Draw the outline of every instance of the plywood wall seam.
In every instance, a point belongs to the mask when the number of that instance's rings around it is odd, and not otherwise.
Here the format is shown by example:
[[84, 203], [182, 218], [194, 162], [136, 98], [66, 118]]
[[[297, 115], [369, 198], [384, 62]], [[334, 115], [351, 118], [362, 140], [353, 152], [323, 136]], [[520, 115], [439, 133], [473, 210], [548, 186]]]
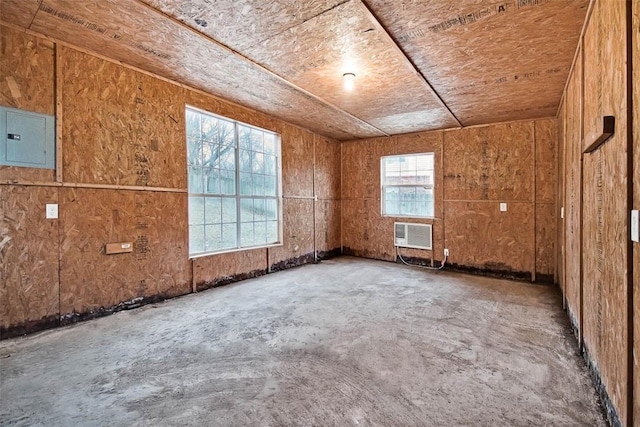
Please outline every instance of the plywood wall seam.
[[532, 282], [536, 282], [537, 258], [537, 243], [536, 232], [537, 228], [536, 217], [537, 206], [536, 201], [537, 169], [537, 121], [533, 121], [532, 128], [533, 126], [532, 143], [532, 166], [533, 170], [532, 177], [532, 191], [531, 195], [532, 199], [533, 218], [532, 225], [532, 243], [533, 247], [532, 256]]
[[248, 57], [222, 43], [210, 36], [196, 30], [178, 19], [155, 8], [141, 0], [134, 0], [155, 14], [159, 14], [199, 37], [208, 40], [227, 52], [268, 75], [276, 79], [285, 85], [301, 93], [314, 99], [318, 102], [364, 125], [377, 132], [382, 136], [390, 136], [390, 135], [363, 119], [354, 115], [332, 103], [302, 88], [260, 64], [252, 60]]
[[55, 102], [55, 109], [56, 133], [55, 138], [56, 142], [55, 146], [56, 152], [56, 163], [55, 161], [56, 179], [57, 182], [63, 182], [63, 163], [62, 132], [63, 109], [62, 94], [63, 80], [60, 47], [58, 44], [54, 44], [54, 68]]
[[[56, 220], [57, 230], [57, 239], [58, 243], [57, 248], [57, 258], [58, 298], [58, 306], [57, 317], [59, 323], [62, 313], [61, 314], [62, 276], [61, 272], [62, 264], [62, 242], [61, 223], [63, 216], [58, 216], [60, 217]], [[60, 189], [59, 186], [56, 190], [57, 194], [57, 202], [59, 206], [61, 199], [60, 196]], [[63, 215], [65, 214], [64, 210], [60, 213]]]

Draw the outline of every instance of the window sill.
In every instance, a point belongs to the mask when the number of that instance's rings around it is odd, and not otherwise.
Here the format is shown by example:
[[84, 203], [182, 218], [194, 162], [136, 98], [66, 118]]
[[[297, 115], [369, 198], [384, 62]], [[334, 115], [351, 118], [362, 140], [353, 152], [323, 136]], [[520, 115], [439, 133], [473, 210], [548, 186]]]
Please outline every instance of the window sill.
[[257, 246], [238, 248], [231, 249], [213, 252], [209, 252], [193, 254], [189, 254], [189, 259], [196, 259], [226, 254], [256, 250], [283, 246], [283, 242], [277, 242], [279, 243], [268, 244], [270, 245]]

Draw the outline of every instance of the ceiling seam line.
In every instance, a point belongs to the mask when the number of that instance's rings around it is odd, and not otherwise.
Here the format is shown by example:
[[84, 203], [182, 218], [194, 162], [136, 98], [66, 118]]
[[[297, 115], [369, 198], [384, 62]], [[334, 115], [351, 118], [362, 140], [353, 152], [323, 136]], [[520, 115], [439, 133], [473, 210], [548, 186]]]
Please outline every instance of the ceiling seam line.
[[40, 11], [42, 4], [44, 0], [40, 0], [38, 4], [38, 7], [35, 12], [27, 28], [27, 29], [31, 29], [31, 27], [33, 24], [39, 11]]
[[[252, 60], [239, 52], [222, 43], [210, 36], [195, 29], [183, 22], [153, 7], [141, 0], [134, 0], [139, 4], [190, 31], [199, 37], [207, 39], [250, 65], [274, 77], [294, 90], [312, 98], [318, 102], [334, 110], [334, 111], [344, 115], [378, 132], [383, 136], [390, 136], [389, 134], [368, 122], [331, 103], [308, 91], [298, 86], [265, 67]], [[350, 132], [342, 131], [346, 133]]]
[[424, 75], [394, 39], [386, 28], [379, 20], [365, 2], [365, 0], [356, 0], [366, 12], [370, 21], [381, 31], [383, 35], [391, 45], [400, 55], [413, 71], [427, 87], [432, 94], [437, 100], [447, 111], [456, 122], [461, 129], [465, 126], [462, 123]]
[[255, 47], [265, 42], [281, 35], [289, 31], [306, 23], [335, 9], [353, 0], [344, 0], [338, 4], [315, 15], [297, 24], [295, 24], [275, 34], [255, 43], [250, 45], [245, 48], [250, 49]]

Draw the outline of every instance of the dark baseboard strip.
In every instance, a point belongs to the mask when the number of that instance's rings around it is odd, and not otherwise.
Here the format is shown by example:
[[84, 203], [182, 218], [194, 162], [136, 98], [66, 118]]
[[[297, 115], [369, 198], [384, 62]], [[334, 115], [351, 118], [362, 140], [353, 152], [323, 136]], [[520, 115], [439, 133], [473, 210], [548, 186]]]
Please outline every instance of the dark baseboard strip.
[[263, 270], [255, 270], [251, 272], [217, 278], [211, 281], [204, 281], [196, 284], [196, 289], [198, 292], [213, 288], [222, 286], [253, 278], [259, 277], [267, 274], [269, 272], [265, 269]]
[[[76, 312], [68, 313], [61, 316], [56, 315], [48, 316], [39, 320], [31, 321], [8, 327], [0, 327], [0, 340], [12, 338], [41, 331], [110, 315], [121, 311], [134, 309], [149, 304], [156, 303], [183, 295], [160, 295], [141, 297], [119, 303], [111, 307], [101, 307], [80, 313]], [[256, 270], [246, 273], [218, 278], [212, 281], [197, 283], [196, 288], [198, 292], [265, 275], [269, 272], [265, 270]], [[271, 272], [280, 271], [315, 262], [314, 253], [272, 264]], [[341, 248], [317, 253], [318, 260], [329, 259], [341, 255]]]
[[122, 302], [110, 307], [101, 307], [84, 312], [79, 313], [77, 312], [68, 313], [60, 316], [60, 326], [64, 326], [88, 320], [90, 320], [106, 316], [125, 310], [129, 310], [141, 307], [145, 305], [157, 303], [169, 299], [174, 298], [181, 295], [153, 295], [155, 296], [138, 297], [128, 301]]
[[7, 339], [44, 330], [54, 328], [60, 326], [60, 319], [58, 315], [51, 315], [38, 320], [25, 322], [25, 323], [7, 327], [0, 327], [0, 340]]
[[585, 343], [582, 351], [584, 359], [585, 359], [589, 368], [594, 385], [600, 398], [603, 411], [603, 415], [611, 427], [624, 427], [617, 412], [607, 392], [605, 385], [604, 385], [598, 368], [594, 363], [588, 348]]

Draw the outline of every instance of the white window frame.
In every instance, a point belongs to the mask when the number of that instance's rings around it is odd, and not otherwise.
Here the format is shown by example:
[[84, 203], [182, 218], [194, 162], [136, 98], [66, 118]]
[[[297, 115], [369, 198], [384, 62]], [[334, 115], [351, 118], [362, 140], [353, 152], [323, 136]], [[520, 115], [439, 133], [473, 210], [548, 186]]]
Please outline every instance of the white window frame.
[[[283, 208], [282, 185], [282, 164], [281, 137], [278, 133], [219, 115], [190, 105], [185, 105], [185, 137], [187, 154], [189, 149], [189, 137], [186, 116], [188, 110], [234, 124], [235, 175], [235, 194], [211, 193], [192, 193], [188, 185], [187, 191], [188, 201], [191, 197], [214, 198], [235, 198], [236, 204], [236, 247], [217, 250], [206, 250], [202, 252], [192, 252], [190, 240], [191, 226], [191, 214], [188, 203], [187, 221], [188, 225], [188, 244], [189, 258], [191, 259], [227, 253], [281, 246], [283, 245]], [[276, 178], [276, 196], [266, 196], [242, 195], [240, 187], [240, 147], [238, 127], [241, 126], [273, 135], [275, 144]], [[278, 235], [276, 242], [249, 246], [242, 246], [241, 234], [242, 230], [241, 199], [254, 199], [276, 200], [277, 211]], [[189, 184], [189, 164], [187, 159], [187, 180]]]
[[[436, 206], [435, 195], [435, 170], [436, 166], [435, 164], [436, 158], [434, 152], [425, 152], [423, 153], [402, 154], [386, 156], [382, 156], [380, 160], [380, 175], [381, 213], [382, 217], [406, 218], [435, 219], [435, 204]], [[390, 187], [401, 188], [426, 188], [431, 190], [433, 195], [432, 206], [433, 204], [433, 215], [422, 215], [412, 214], [408, 215], [389, 213], [386, 212], [386, 193], [385, 189]], [[427, 184], [414, 183], [408, 184], [389, 184], [385, 182], [386, 172], [386, 159], [406, 157], [417, 157], [419, 156], [431, 156], [433, 168], [431, 171], [432, 182]]]

